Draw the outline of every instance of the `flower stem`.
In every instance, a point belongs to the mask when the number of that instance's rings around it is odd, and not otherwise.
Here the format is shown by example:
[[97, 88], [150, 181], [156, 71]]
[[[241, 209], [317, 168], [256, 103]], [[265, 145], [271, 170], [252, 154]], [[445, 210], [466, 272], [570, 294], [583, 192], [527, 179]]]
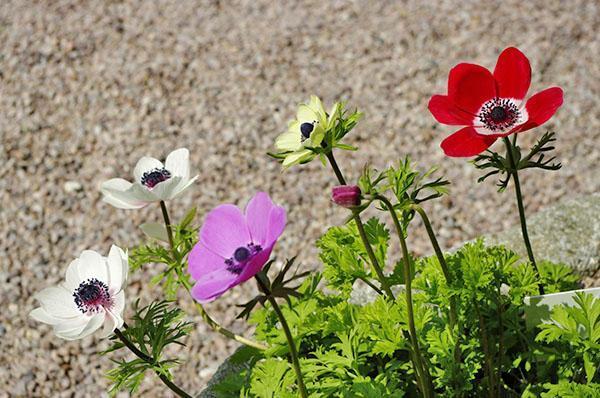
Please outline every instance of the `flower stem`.
[[[215, 331], [242, 344], [262, 350], [269, 348], [265, 345], [238, 335], [223, 327], [211, 317], [200, 303], [194, 302], [204, 321]], [[170, 246], [175, 261], [180, 262], [181, 260], [174, 244], [172, 228], [168, 211], [164, 201], [160, 201], [162, 213], [166, 228]], [[189, 294], [191, 294], [191, 286], [189, 282], [181, 272], [181, 267], [177, 266], [175, 269], [179, 279]]]
[[414, 351], [416, 364], [415, 365], [419, 367], [420, 373], [423, 379], [422, 384], [424, 388], [423, 393], [424, 396], [432, 396], [432, 386], [430, 376], [428, 371], [424, 364], [418, 341], [414, 318], [414, 309], [412, 297], [412, 279], [409, 255], [406, 240], [396, 212], [391, 203], [384, 195], [377, 195], [376, 198], [384, 204], [389, 211], [396, 229], [397, 234], [401, 245], [403, 260], [405, 291], [407, 306], [407, 310], [409, 330], [409, 334]]
[[491, 354], [487, 330], [484, 319], [479, 309], [479, 305], [476, 301], [475, 306], [476, 312], [478, 319], [480, 331], [482, 342], [482, 346], [484, 353], [485, 360], [487, 368], [488, 382], [489, 385], [488, 390], [488, 394], [490, 398], [495, 398], [494, 377], [493, 359]]
[[[367, 236], [360, 216], [357, 212], [353, 212], [353, 218], [356, 224], [360, 236], [368, 256], [380, 282], [383, 291], [385, 291], [389, 298], [393, 300], [395, 299], [394, 295], [389, 286], [382, 269], [378, 262]], [[335, 159], [332, 151], [328, 151], [326, 155], [333, 170], [338, 180], [341, 185], [346, 185], [346, 181]]]
[[300, 366], [298, 352], [288, 324], [280, 308], [275, 299], [272, 295], [270, 290], [260, 278], [261, 277], [255, 277], [256, 280], [261, 289], [265, 294], [267, 299], [271, 304], [275, 312], [278, 317], [284, 331], [290, 350], [290, 355], [295, 373], [296, 375], [301, 397], [306, 398], [309, 396], [305, 386]]
[[[120, 339], [127, 348], [139, 358], [151, 365], [156, 365], [155, 359], [139, 350], [119, 329], [115, 329], [114, 332], [116, 336]], [[185, 398], [192, 398], [192, 396], [179, 387], [170, 380], [165, 374], [155, 370], [155, 372], [163, 383], [172, 391], [180, 397]]]
[[534, 256], [528, 233], [524, 208], [517, 166], [513, 154], [513, 148], [516, 143], [516, 139], [512, 145], [510, 141], [506, 136], [503, 140], [507, 148], [507, 156], [510, 167], [510, 172], [513, 178], [515, 187], [518, 208], [522, 233], [529, 260], [532, 264], [540, 281], [539, 288], [540, 294], [544, 294], [544, 289], [541, 280], [540, 274]]
[[[452, 275], [446, 262], [437, 239], [434, 232], [430, 221], [426, 213], [423, 208], [417, 205], [413, 205], [412, 207], [420, 216], [423, 222], [437, 258], [448, 285], [451, 285], [453, 281]], [[455, 297], [451, 295], [450, 300], [450, 311], [449, 318], [451, 328], [457, 323], [457, 307]]]

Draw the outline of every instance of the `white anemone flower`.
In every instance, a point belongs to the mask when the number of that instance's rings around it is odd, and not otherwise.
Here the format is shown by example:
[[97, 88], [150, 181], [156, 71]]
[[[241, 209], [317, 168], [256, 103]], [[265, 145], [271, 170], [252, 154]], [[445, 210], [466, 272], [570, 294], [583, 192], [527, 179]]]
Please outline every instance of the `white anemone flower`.
[[102, 183], [100, 188], [104, 201], [118, 208], [125, 209], [138, 209], [154, 202], [170, 200], [181, 194], [189, 188], [198, 177], [190, 178], [189, 151], [185, 148], [179, 148], [168, 155], [164, 164], [160, 161], [151, 157], [142, 157], [137, 163], [133, 171], [134, 183], [121, 178], [114, 178]]
[[34, 296], [39, 302], [41, 306], [31, 311], [30, 315], [33, 319], [53, 326], [54, 332], [58, 337], [68, 340], [76, 340], [88, 336], [103, 326], [102, 337], [107, 337], [117, 328], [121, 328], [124, 322], [122, 317], [125, 301], [123, 289], [128, 274], [128, 258], [126, 253], [114, 244], [110, 250], [108, 256], [104, 257], [95, 251], [87, 250], [83, 251], [80, 256], [71, 262], [66, 271], [66, 281], [57, 286], [49, 287], [41, 291]]

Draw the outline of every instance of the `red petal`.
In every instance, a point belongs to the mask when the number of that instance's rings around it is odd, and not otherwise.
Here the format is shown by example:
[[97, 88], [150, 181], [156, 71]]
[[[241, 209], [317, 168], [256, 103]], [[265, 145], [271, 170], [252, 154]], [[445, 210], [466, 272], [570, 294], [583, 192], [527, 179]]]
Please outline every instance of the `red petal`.
[[474, 114], [480, 109], [484, 102], [496, 96], [496, 88], [495, 81], [490, 71], [481, 66], [473, 64], [462, 63], [453, 68], [450, 72], [448, 83], [448, 97], [457, 107], [467, 112]]
[[433, 95], [430, 100], [428, 107], [431, 113], [438, 122], [449, 125], [472, 125], [474, 116], [460, 109], [451, 102], [448, 96], [438, 95]]
[[551, 87], [534, 95], [527, 101], [526, 106], [529, 118], [528, 122], [533, 122], [538, 126], [544, 123], [551, 118], [563, 102], [563, 90], [558, 87]]
[[474, 156], [482, 152], [494, 143], [497, 137], [495, 136], [488, 136], [477, 134], [473, 127], [469, 126], [459, 130], [445, 139], [441, 144], [441, 146], [447, 156], [454, 157], [467, 157]]
[[513, 47], [509, 47], [502, 52], [499, 57], [494, 72], [494, 77], [496, 81], [498, 90], [498, 96], [502, 98], [514, 98], [520, 100], [524, 98], [530, 85], [531, 77], [531, 69], [529, 61], [525, 55], [519, 50]]

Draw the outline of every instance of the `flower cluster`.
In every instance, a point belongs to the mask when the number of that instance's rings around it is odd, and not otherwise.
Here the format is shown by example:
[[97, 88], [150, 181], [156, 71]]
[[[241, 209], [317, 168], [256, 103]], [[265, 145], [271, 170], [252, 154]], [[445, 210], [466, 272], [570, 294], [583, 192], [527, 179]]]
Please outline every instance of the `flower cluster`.
[[[478, 65], [462, 63], [450, 70], [447, 95], [433, 95], [428, 109], [441, 124], [465, 126], [440, 143], [446, 156], [466, 157], [480, 154], [501, 138], [507, 147], [506, 159], [491, 151], [486, 167], [495, 169], [489, 174], [506, 173], [505, 185], [514, 180], [523, 237], [530, 262], [517, 265], [516, 256], [504, 248], [485, 248], [481, 242], [466, 245], [455, 254], [444, 254], [422, 203], [447, 195], [448, 180], [433, 177], [435, 167], [423, 173], [414, 169], [408, 158], [379, 172], [367, 164], [356, 185], [346, 180], [335, 158], [334, 149], [356, 150], [341, 141], [355, 126], [362, 114], [345, 110], [345, 104], [336, 102], [327, 113], [318, 96], [299, 106], [286, 132], [275, 138], [276, 157], [285, 169], [318, 158], [330, 165], [338, 183], [331, 191], [331, 202], [350, 211], [346, 225], [329, 229], [317, 243], [331, 294], [318, 293], [322, 274], [308, 270], [288, 276], [296, 257], [286, 260], [276, 276], [270, 277], [272, 253], [286, 226], [286, 209], [275, 204], [266, 192], [256, 192], [243, 210], [233, 204], [220, 204], [205, 215], [201, 228], [192, 227], [195, 208], [180, 222], [172, 224], [166, 204], [192, 187], [198, 176], [191, 177], [189, 151], [183, 147], [168, 154], [165, 161], [143, 156], [133, 169], [133, 182], [117, 177], [104, 182], [99, 186], [105, 202], [119, 209], [138, 209], [158, 202], [165, 225], [145, 222], [140, 228], [158, 241], [132, 250], [132, 255], [113, 245], [106, 257], [87, 249], [67, 267], [65, 282], [34, 295], [41, 305], [30, 312], [32, 319], [51, 325], [58, 337], [68, 340], [82, 339], [102, 328], [102, 338], [115, 334], [110, 352], [126, 346], [138, 359], [120, 362], [108, 375], [117, 389], [126, 385], [134, 393], [146, 369], [154, 372], [171, 391], [183, 398], [192, 397], [173, 382], [171, 369], [178, 360], [162, 359], [163, 348], [169, 344], [181, 344], [192, 323], [183, 320], [183, 310], [169, 308], [180, 287], [190, 294], [204, 321], [216, 331], [253, 349], [251, 365], [260, 371], [230, 383], [245, 383], [234, 393], [248, 391], [258, 396], [335, 396], [426, 396], [503, 396], [511, 390], [525, 394], [531, 387], [510, 387], [512, 379], [537, 380], [540, 373], [557, 377], [550, 359], [533, 375], [519, 365], [523, 358], [536, 361], [529, 348], [531, 337], [519, 329], [523, 322], [520, 305], [526, 294], [544, 293], [544, 285], [552, 291], [575, 284], [572, 275], [560, 266], [541, 262], [538, 269], [528, 235], [518, 171], [533, 164], [545, 165], [542, 154], [536, 162], [532, 156], [549, 150], [550, 135], [522, 159], [519, 146], [505, 137], [540, 126], [551, 118], [564, 101], [561, 88], [551, 87], [525, 100], [531, 80], [530, 62], [518, 49], [509, 47], [500, 54], [493, 73]], [[257, 342], [224, 329], [202, 306], [252, 278], [256, 279], [258, 294], [245, 307], [239, 317], [255, 316]], [[140, 308], [136, 300], [129, 326], [124, 320], [125, 298], [124, 288], [129, 271], [153, 263], [163, 264], [167, 270], [153, 277], [153, 282], [169, 279], [162, 288], [166, 298]], [[562, 317], [574, 331], [578, 323], [592, 325], [600, 311], [600, 303], [582, 295], [575, 300], [580, 309], [554, 311], [555, 318]], [[416, 259], [409, 251], [409, 229], [414, 218], [419, 216], [436, 255], [428, 259]], [[583, 360], [583, 370], [567, 370], [560, 375], [585, 374], [589, 385], [597, 376], [598, 341], [578, 340], [577, 353]], [[389, 216], [402, 253], [391, 275], [385, 272], [391, 232], [378, 217], [363, 222], [364, 213], [369, 207]], [[356, 282], [363, 283], [379, 297], [372, 303], [360, 307], [352, 303], [352, 292]], [[558, 327], [545, 325], [538, 340], [564, 342]], [[296, 381], [287, 375], [288, 362], [273, 359], [284, 354], [289, 357]], [[600, 336], [600, 326], [591, 326], [590, 336]], [[291, 288], [290, 283], [305, 278], [305, 282]], [[264, 309], [252, 312], [259, 303]], [[280, 307], [283, 298], [288, 308]], [[595, 313], [593, 322], [586, 318]]]

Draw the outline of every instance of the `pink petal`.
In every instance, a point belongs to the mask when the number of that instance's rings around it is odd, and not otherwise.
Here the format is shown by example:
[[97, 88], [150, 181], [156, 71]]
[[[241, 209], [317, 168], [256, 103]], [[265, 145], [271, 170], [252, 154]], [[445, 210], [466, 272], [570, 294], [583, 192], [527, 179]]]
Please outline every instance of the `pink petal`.
[[200, 243], [197, 243], [193, 248], [188, 257], [188, 271], [195, 280], [199, 280], [204, 276], [213, 272], [222, 269], [225, 273], [226, 265], [222, 256], [218, 255], [207, 248]]
[[215, 253], [225, 258], [231, 257], [236, 249], [240, 247], [245, 246], [251, 241], [245, 217], [236, 206], [229, 204], [225, 204], [217, 207], [209, 212], [200, 231], [200, 242], [206, 247]]
[[263, 192], [258, 192], [251, 200], [248, 204], [246, 210], [246, 218], [252, 241], [262, 245], [269, 244], [277, 239], [284, 230], [286, 221], [286, 213], [284, 209], [273, 204], [273, 203], [267, 194]]
[[193, 298], [201, 303], [209, 302], [215, 299], [224, 293], [231, 287], [235, 285], [234, 282], [238, 276], [225, 270], [223, 272], [217, 271], [205, 276], [196, 282], [191, 292]]

